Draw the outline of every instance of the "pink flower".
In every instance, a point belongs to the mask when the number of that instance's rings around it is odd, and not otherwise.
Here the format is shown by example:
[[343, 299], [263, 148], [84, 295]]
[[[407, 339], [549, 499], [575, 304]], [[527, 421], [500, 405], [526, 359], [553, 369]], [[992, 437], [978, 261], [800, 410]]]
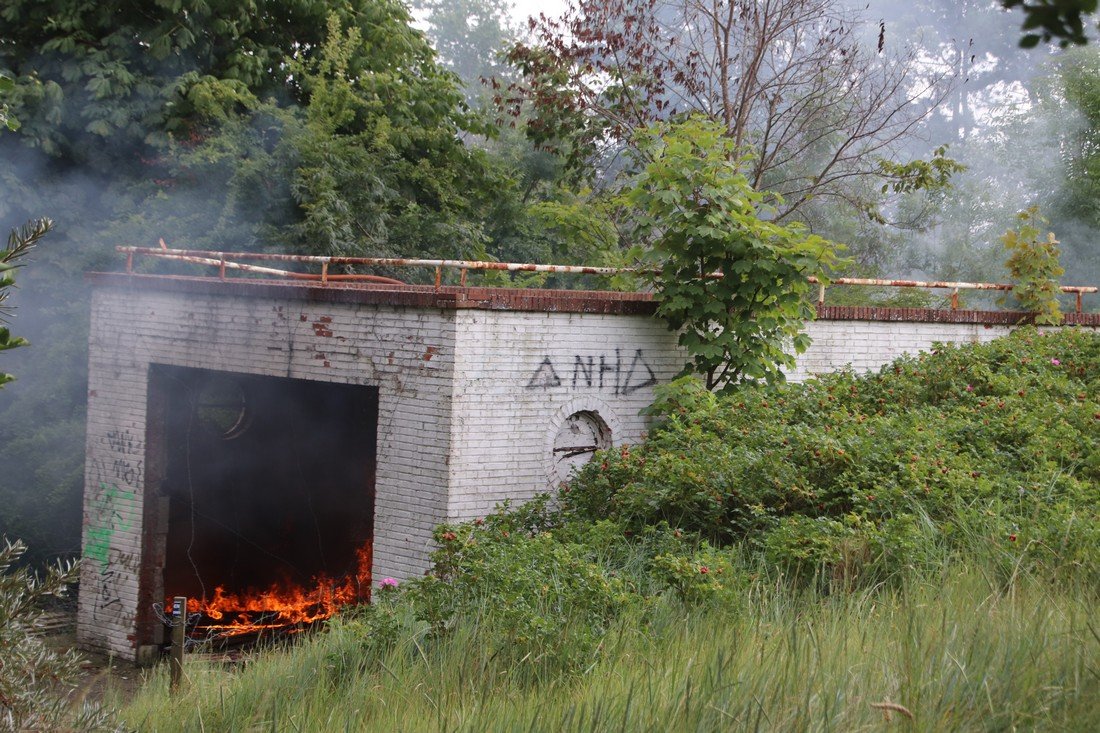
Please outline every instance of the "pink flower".
[[1051, 360], [1051, 364], [1057, 366], [1061, 364], [1060, 360], [1056, 358], [1052, 358]]
[[380, 588], [385, 589], [396, 589], [399, 583], [396, 579], [391, 577], [387, 577], [380, 581]]
[[966, 392], [973, 392], [973, 386], [968, 384], [965, 389]]

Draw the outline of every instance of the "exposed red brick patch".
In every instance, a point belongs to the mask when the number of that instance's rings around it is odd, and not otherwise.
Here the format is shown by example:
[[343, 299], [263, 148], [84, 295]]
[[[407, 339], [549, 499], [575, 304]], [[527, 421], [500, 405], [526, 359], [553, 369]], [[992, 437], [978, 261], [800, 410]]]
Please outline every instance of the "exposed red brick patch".
[[[817, 308], [817, 317], [822, 320], [849, 320], [939, 323], [962, 323], [983, 324], [987, 326], [1002, 325], [1018, 325], [1032, 323], [1033, 314], [1015, 311], [942, 310], [915, 308], [899, 308], [860, 306], [824, 306]], [[1100, 326], [1100, 313], [1066, 313], [1064, 321], [1068, 325]]]

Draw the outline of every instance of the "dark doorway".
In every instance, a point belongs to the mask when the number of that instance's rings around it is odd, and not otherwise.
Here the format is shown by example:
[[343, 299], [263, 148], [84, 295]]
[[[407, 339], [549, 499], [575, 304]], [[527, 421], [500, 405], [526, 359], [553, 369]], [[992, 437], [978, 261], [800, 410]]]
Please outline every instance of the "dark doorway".
[[150, 433], [159, 439], [158, 494], [162, 497], [163, 581], [165, 596], [184, 595], [194, 599], [210, 599], [220, 586], [226, 594], [251, 595], [273, 588], [312, 588], [320, 578], [334, 586], [354, 578], [356, 593], [365, 601], [369, 593], [369, 576], [363, 579], [360, 565], [366, 552], [368, 573], [373, 526], [378, 400], [378, 388], [156, 365], [150, 372]]

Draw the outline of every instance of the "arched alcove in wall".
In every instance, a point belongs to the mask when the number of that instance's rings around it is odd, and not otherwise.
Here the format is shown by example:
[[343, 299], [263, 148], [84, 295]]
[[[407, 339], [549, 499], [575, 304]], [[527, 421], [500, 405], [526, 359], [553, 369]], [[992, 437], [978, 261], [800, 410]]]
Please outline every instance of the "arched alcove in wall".
[[606, 403], [596, 398], [587, 397], [572, 400], [558, 408], [551, 421], [546, 450], [548, 485], [553, 488], [568, 480], [569, 476], [588, 462], [596, 451], [612, 447], [615, 436], [621, 434], [621, 427], [618, 420]]

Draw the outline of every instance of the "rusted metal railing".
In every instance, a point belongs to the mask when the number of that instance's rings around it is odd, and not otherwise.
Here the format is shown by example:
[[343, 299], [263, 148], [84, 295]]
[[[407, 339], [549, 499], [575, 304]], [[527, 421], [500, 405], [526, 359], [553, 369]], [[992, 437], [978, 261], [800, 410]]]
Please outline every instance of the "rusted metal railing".
[[[938, 289], [951, 289], [951, 310], [957, 309], [959, 304], [958, 298], [960, 290], [979, 290], [1010, 291], [1014, 289], [1013, 284], [953, 281], [927, 281], [892, 279], [854, 278], [834, 278], [829, 281], [828, 285], [849, 285], [879, 287], [892, 287]], [[1100, 288], [1096, 286], [1059, 286], [1060, 291], [1065, 294], [1076, 294], [1076, 312], [1082, 312], [1082, 295], [1096, 293]], [[826, 284], [813, 277], [809, 277], [809, 281], [819, 285], [818, 304], [823, 305]]]
[[[240, 253], [145, 247], [120, 247], [115, 248], [127, 256], [126, 272], [132, 274], [135, 255], [217, 267], [221, 279], [226, 279], [229, 270], [300, 280], [308, 280], [322, 283], [356, 281], [381, 284], [404, 285], [402, 281], [379, 275], [331, 273], [332, 266], [359, 266], [396, 268], [434, 268], [434, 287], [441, 288], [443, 269], [458, 269], [460, 273], [460, 286], [466, 286], [467, 271], [493, 271], [599, 275], [642, 274], [648, 271], [637, 268], [627, 268], [492, 262], [465, 260], [295, 255], [271, 253]], [[834, 278], [825, 283], [812, 276], [808, 281], [818, 285], [818, 304], [823, 306], [827, 285], [840, 285], [934, 289], [951, 290], [951, 309], [958, 309], [960, 290], [1012, 291], [1013, 284], [998, 283], [860, 278]], [[307, 273], [261, 265], [248, 264], [245, 260], [320, 265], [320, 273]], [[1082, 312], [1082, 294], [1098, 293], [1098, 286], [1059, 286], [1062, 293], [1076, 295], [1076, 311]], [[714, 273], [712, 277], [721, 277], [721, 273]]]

